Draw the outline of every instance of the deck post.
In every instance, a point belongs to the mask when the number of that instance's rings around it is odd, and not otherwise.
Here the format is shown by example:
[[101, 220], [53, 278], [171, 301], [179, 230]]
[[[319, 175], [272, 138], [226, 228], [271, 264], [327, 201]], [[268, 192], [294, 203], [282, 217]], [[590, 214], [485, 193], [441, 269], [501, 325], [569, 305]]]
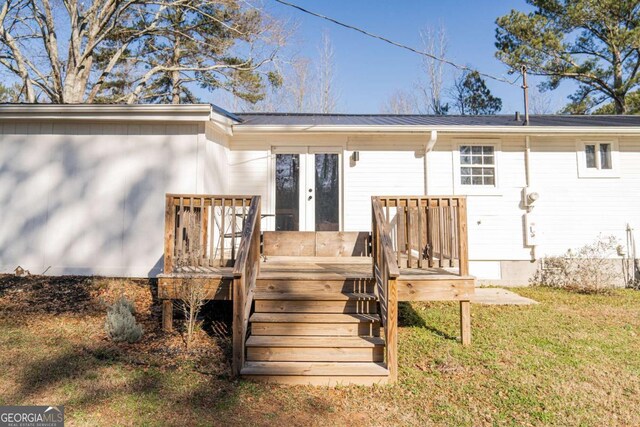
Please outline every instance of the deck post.
[[459, 276], [467, 276], [469, 272], [468, 245], [468, 237], [467, 218], [466, 201], [465, 197], [458, 200], [458, 208], [457, 229], [459, 249], [458, 247], [459, 255]]
[[398, 298], [397, 282], [395, 278], [388, 280], [388, 300], [386, 334], [387, 360], [387, 368], [389, 371], [389, 381], [393, 382], [397, 381], [398, 373]]
[[470, 301], [460, 301], [460, 317], [461, 337], [461, 341], [464, 346], [470, 345], [471, 341], [471, 322], [470, 305]]
[[244, 364], [244, 341], [245, 337], [243, 313], [244, 313], [244, 286], [243, 277], [233, 279], [233, 309], [232, 332], [232, 370], [234, 376], [238, 376]]
[[162, 300], [162, 327], [163, 331], [168, 332], [172, 332], [173, 328], [173, 301], [169, 299]]
[[175, 239], [176, 238], [175, 234], [176, 216], [175, 218], [176, 209], [174, 203], [174, 196], [170, 195], [166, 195], [165, 220], [164, 248], [163, 269], [164, 274], [172, 273], [174, 265]]

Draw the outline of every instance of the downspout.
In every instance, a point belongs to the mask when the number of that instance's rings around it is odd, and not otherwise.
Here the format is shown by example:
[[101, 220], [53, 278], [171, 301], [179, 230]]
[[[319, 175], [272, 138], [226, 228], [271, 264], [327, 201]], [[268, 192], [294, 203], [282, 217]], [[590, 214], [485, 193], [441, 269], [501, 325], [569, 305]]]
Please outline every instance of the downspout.
[[530, 180], [530, 161], [529, 163], [530, 155], [530, 136], [525, 136], [525, 178], [526, 188], [529, 189], [531, 183]]
[[424, 194], [428, 196], [428, 161], [427, 154], [432, 150], [435, 145], [437, 141], [438, 134], [436, 130], [432, 130], [430, 134], [430, 138], [427, 142], [425, 146], [424, 161]]

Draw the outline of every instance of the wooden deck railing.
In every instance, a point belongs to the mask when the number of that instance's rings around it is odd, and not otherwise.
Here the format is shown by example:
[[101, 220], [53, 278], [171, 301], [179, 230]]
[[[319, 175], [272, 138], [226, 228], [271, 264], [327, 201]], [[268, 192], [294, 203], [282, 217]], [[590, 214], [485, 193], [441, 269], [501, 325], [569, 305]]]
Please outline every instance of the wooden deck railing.
[[435, 197], [425, 196], [379, 197], [386, 221], [390, 224], [390, 231], [397, 264], [400, 268], [452, 268], [457, 267], [459, 275], [464, 276], [468, 275], [468, 247], [466, 197], [460, 196], [439, 196]]
[[245, 357], [245, 345], [248, 326], [248, 320], [250, 315], [260, 263], [261, 215], [261, 202], [259, 196], [254, 196], [251, 201], [242, 233], [241, 240], [233, 272], [234, 277], [233, 288], [233, 372], [237, 376], [244, 365]]
[[[179, 273], [194, 273], [217, 274], [222, 273], [221, 267], [233, 267], [233, 372], [237, 375], [243, 367], [245, 358], [245, 343], [255, 287], [260, 265], [261, 225], [261, 198], [257, 196], [232, 196], [168, 194], [166, 198], [165, 223], [164, 274]], [[167, 311], [171, 311], [171, 302], [166, 303]], [[169, 314], [163, 323], [171, 323]]]
[[175, 271], [193, 271], [203, 267], [233, 267], [238, 254], [238, 247], [241, 242], [242, 225], [247, 221], [247, 212], [252, 201], [252, 196], [229, 196], [186, 194], [166, 194], [164, 257], [164, 273], [168, 274]]
[[372, 243], [373, 273], [376, 283], [376, 291], [380, 304], [381, 325], [384, 331], [385, 345], [385, 357], [387, 368], [390, 373], [389, 381], [395, 381], [397, 377], [398, 357], [397, 336], [398, 314], [398, 292], [396, 279], [400, 276], [393, 250], [389, 227], [382, 209], [382, 203], [378, 197], [372, 197]]

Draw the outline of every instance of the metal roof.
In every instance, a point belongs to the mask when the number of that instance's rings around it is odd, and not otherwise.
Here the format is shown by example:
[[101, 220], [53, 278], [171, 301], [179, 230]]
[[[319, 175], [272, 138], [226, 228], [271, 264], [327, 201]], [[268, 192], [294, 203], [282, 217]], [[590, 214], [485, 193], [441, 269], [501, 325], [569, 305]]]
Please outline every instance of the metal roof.
[[[377, 126], [463, 126], [514, 127], [523, 126], [523, 120], [515, 121], [515, 115], [485, 115], [481, 116], [441, 115], [404, 115], [382, 114], [322, 114], [300, 113], [235, 113], [233, 117], [241, 121], [234, 126]], [[640, 127], [640, 116], [636, 115], [615, 116], [605, 115], [531, 115], [529, 127]]]

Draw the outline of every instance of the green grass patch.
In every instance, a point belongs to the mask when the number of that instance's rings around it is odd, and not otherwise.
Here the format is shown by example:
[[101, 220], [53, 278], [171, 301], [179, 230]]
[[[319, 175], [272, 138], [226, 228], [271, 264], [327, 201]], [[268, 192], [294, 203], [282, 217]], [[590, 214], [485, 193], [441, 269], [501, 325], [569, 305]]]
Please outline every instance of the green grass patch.
[[78, 425], [275, 425], [510, 425], [640, 425], [640, 307], [640, 291], [621, 290], [609, 295], [584, 295], [543, 288], [523, 288], [516, 291], [541, 303], [533, 306], [472, 306], [472, 346], [465, 348], [458, 343], [458, 305], [451, 303], [402, 303], [400, 307], [399, 349], [399, 381], [395, 385], [379, 387], [348, 387], [328, 388], [274, 386], [229, 379], [227, 375], [203, 372], [193, 360], [176, 360], [171, 363], [137, 363], [116, 347], [103, 341], [102, 317], [94, 315], [69, 315], [0, 316], [0, 364], [5, 369], [0, 380], [0, 404], [65, 404], [69, 422]]

